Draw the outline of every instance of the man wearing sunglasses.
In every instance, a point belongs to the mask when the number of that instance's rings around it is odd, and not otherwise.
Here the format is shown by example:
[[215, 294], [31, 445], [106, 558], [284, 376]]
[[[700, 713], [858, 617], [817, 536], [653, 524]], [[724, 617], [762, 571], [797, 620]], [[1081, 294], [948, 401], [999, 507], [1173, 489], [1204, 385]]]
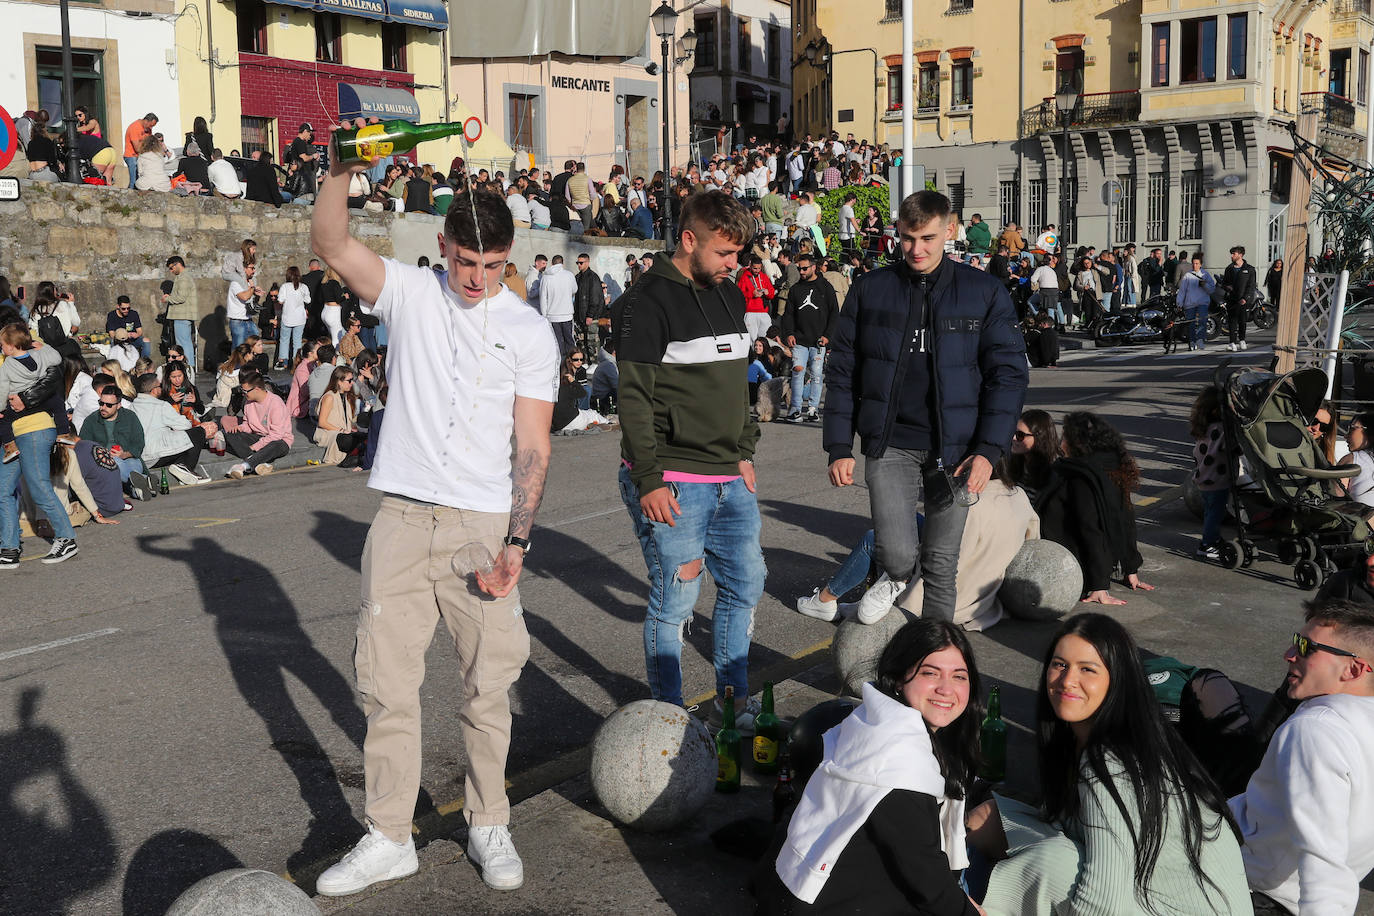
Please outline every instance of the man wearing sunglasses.
[[1257, 914], [1349, 914], [1357, 911], [1361, 881], [1374, 866], [1374, 720], [1374, 607], [1345, 600], [1308, 602], [1303, 628], [1294, 634], [1285, 654], [1287, 697], [1300, 705], [1277, 731], [1243, 794], [1231, 799], [1230, 806], [1243, 835], [1242, 855]]

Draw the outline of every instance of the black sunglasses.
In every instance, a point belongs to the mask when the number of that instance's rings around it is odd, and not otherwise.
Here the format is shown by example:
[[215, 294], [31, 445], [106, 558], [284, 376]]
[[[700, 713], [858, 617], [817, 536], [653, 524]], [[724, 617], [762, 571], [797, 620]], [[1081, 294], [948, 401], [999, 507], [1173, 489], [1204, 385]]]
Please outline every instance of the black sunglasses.
[[100, 406], [105, 407], [119, 407], [119, 401], [111, 402], [106, 402], [102, 400], [99, 402]]
[[1310, 429], [1318, 430], [1324, 433], [1331, 431], [1332, 427], [1332, 422], [1326, 422], [1324, 423], [1315, 421], [1308, 425], [1309, 430]]
[[1034, 438], [1034, 433], [1030, 432], [1019, 431], [1014, 432], [1014, 439], [1017, 441], [1025, 441], [1023, 440]]
[[1357, 654], [1312, 640], [1298, 633], [1293, 633], [1293, 646], [1297, 648], [1299, 656], [1306, 658], [1316, 651], [1324, 651], [1339, 656], [1361, 660]]

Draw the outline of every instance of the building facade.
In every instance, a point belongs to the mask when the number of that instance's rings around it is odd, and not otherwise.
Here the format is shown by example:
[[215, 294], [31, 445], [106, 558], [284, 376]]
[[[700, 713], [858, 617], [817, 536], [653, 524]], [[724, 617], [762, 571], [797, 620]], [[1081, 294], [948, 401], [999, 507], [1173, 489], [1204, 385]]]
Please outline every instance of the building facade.
[[[1208, 266], [1224, 264], [1229, 247], [1241, 243], [1256, 264], [1276, 256], [1284, 230], [1293, 141], [1286, 126], [1305, 110], [1318, 114], [1317, 143], [1346, 157], [1369, 158], [1371, 53], [1374, 29], [1370, 0], [1006, 0], [916, 0], [914, 123], [917, 162], [967, 219], [975, 210], [994, 223], [1015, 222], [1034, 231], [1058, 223], [1068, 243], [1204, 248]], [[865, 137], [868, 111], [877, 142], [901, 145], [901, 0], [794, 0], [798, 47], [871, 48], [874, 55], [834, 55], [831, 74], [804, 63], [797, 68], [796, 106], [799, 131], [835, 128]], [[1052, 97], [1063, 85], [1082, 93], [1064, 125]], [[1115, 180], [1109, 227], [1106, 195], [1109, 180]]]
[[[179, 52], [180, 120], [188, 130], [196, 117], [204, 117], [222, 152], [266, 150], [279, 157], [304, 122], [314, 125], [319, 144], [342, 114], [391, 114], [419, 122], [446, 121], [455, 116], [447, 86], [446, 48], [447, 8], [441, 0], [219, 0], [177, 0], [176, 41]], [[420, 152], [426, 161], [447, 164], [457, 142], [427, 144]], [[349, 105], [361, 105], [361, 111], [347, 111]]]
[[[151, 112], [159, 117], [158, 131], [178, 139], [183, 128], [179, 108], [180, 67], [183, 61], [175, 39], [174, 0], [95, 0], [72, 5], [70, 12], [75, 104], [86, 106], [101, 123], [103, 134], [122, 156], [125, 126]], [[0, 34], [0, 104], [15, 118], [27, 109], [46, 109], [54, 121], [64, 117], [59, 6], [55, 0], [0, 0], [0, 17], [12, 25]], [[117, 181], [128, 183], [121, 161]]]
[[691, 80], [693, 122], [712, 131], [717, 125], [740, 123], [744, 130], [771, 137], [783, 112], [791, 113], [792, 79], [792, 15], [789, 0], [706, 0], [690, 9], [691, 26], [697, 37]]

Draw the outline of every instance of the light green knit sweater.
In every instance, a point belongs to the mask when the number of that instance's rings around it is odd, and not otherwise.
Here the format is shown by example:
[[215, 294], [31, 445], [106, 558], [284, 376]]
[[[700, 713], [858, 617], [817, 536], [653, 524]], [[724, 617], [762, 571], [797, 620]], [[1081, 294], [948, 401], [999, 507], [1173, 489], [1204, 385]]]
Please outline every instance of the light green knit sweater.
[[[994, 868], [983, 905], [989, 916], [1135, 916], [1149, 913], [1135, 896], [1135, 855], [1131, 835], [1119, 808], [1103, 785], [1092, 778], [1086, 768], [1079, 782], [1081, 820], [1065, 824], [1062, 830], [1039, 819], [1037, 810], [1008, 798], [997, 797], [1010, 855]], [[1175, 796], [1170, 802], [1160, 853], [1148, 887], [1148, 899], [1157, 914], [1237, 916], [1252, 916], [1253, 912], [1238, 841], [1218, 815], [1204, 835], [1200, 858], [1201, 872], [1217, 886], [1199, 885], [1189, 866], [1182, 827], [1182, 802]], [[1109, 761], [1118, 791], [1127, 806], [1133, 823], [1140, 823], [1134, 793], [1123, 771]]]

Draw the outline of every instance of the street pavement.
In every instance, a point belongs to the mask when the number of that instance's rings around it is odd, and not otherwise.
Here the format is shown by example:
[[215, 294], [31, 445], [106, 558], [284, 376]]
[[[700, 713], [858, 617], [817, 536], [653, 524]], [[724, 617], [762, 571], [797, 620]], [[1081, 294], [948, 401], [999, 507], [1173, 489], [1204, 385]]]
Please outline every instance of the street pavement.
[[[29, 541], [21, 568], [8, 572], [0, 624], [0, 852], [0, 913], [159, 914], [198, 877], [239, 864], [290, 876], [304, 888], [361, 834], [363, 719], [354, 693], [351, 662], [363, 540], [379, 500], [362, 475], [331, 468], [304, 468], [263, 478], [178, 490], [125, 514], [119, 526], [82, 528], [80, 556], [58, 568], [40, 565], [40, 542]], [[616, 490], [617, 433], [555, 438], [552, 470], [521, 587], [534, 652], [513, 694], [516, 719], [509, 767], [516, 842], [526, 856], [527, 886], [508, 896], [485, 890], [460, 852], [464, 755], [457, 724], [459, 693], [452, 649], [442, 631], [429, 650], [423, 698], [423, 791], [417, 808], [422, 874], [359, 899], [321, 904], [369, 913], [464, 911], [476, 913], [745, 912], [746, 863], [714, 850], [703, 827], [731, 820], [730, 802], [716, 798], [693, 826], [652, 839], [616, 829], [603, 819], [583, 780], [588, 742], [599, 722], [619, 705], [645, 697], [641, 632], [646, 587], [643, 562]], [[1098, 410], [1124, 430], [1146, 474], [1138, 499], [1145, 579], [1160, 588], [1113, 611], [1148, 650], [1227, 671], [1256, 708], [1284, 673], [1281, 655], [1305, 597], [1272, 557], [1234, 573], [1191, 559], [1199, 525], [1177, 497], [1192, 460], [1185, 416], [1196, 392], [1228, 353], [1215, 350], [1164, 358], [1155, 347], [1067, 353], [1058, 370], [1033, 370], [1028, 407]], [[826, 579], [868, 526], [867, 490], [828, 486], [818, 428], [777, 423], [766, 426], [757, 461], [768, 581], [756, 618], [751, 667], [755, 690], [770, 675], [796, 707], [832, 689], [827, 649], [835, 627], [794, 613], [795, 599]], [[1033, 688], [1051, 625], [1008, 621], [972, 639], [985, 678], [1003, 685], [1003, 710], [1012, 725], [1012, 786], [1031, 787]], [[683, 662], [685, 693], [705, 702], [712, 688], [709, 583], [704, 589]], [[766, 787], [742, 793], [737, 811], [766, 815]], [[1265, 366], [1267, 339], [1239, 359]]]

